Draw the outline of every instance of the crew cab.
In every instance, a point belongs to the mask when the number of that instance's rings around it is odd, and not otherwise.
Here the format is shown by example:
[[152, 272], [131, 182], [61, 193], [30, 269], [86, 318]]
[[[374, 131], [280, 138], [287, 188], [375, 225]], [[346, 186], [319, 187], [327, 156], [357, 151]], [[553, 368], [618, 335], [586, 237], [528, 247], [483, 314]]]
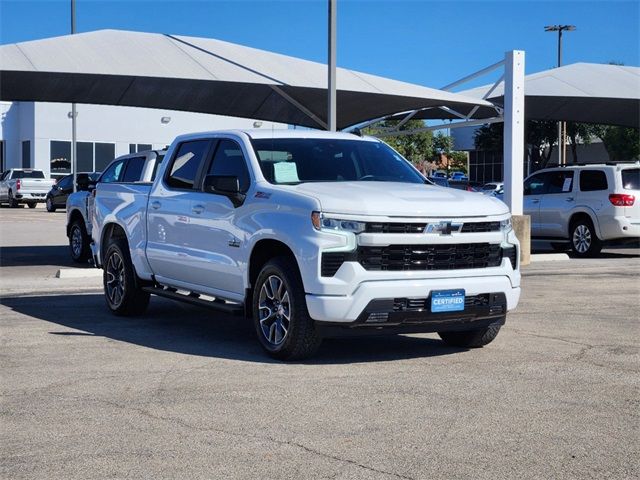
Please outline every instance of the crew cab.
[[78, 191], [68, 195], [66, 204], [67, 220], [66, 232], [69, 240], [70, 254], [73, 261], [80, 263], [86, 262], [91, 259], [91, 247], [90, 249], [92, 227], [91, 220], [92, 216], [90, 212], [93, 208], [93, 196], [95, 185], [99, 183], [124, 182], [128, 183], [143, 182], [152, 182], [159, 165], [165, 155], [165, 150], [149, 150], [122, 156], [114, 159], [96, 179], [88, 177], [78, 177]]
[[55, 182], [54, 180], [45, 178], [43, 170], [15, 168], [0, 174], [0, 203], [8, 203], [9, 207], [14, 208], [21, 204], [27, 204], [29, 208], [35, 208], [37, 204], [44, 202], [47, 194]]
[[97, 183], [91, 248], [97, 265], [102, 267], [106, 305], [116, 315], [142, 315], [152, 294], [251, 317], [260, 343], [269, 355], [281, 359], [303, 358], [314, 353], [324, 337], [344, 334], [437, 332], [447, 344], [465, 347], [483, 347], [495, 338], [509, 311], [516, 307], [520, 294], [519, 247], [506, 205], [492, 198], [433, 185], [393, 149], [378, 139], [332, 132], [247, 130], [213, 132], [179, 136], [172, 144], [153, 184]]

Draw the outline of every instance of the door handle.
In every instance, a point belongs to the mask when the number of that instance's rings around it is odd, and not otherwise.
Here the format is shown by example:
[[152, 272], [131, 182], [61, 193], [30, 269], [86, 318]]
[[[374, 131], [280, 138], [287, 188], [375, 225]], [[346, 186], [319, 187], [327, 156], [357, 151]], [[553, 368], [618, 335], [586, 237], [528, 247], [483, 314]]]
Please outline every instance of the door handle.
[[154, 201], [151, 203], [151, 207], [154, 209], [159, 209], [161, 207], [161, 203], [158, 201]]
[[570, 202], [574, 201], [574, 198], [572, 197], [567, 197], [565, 200], [565, 201]]
[[206, 208], [202, 205], [196, 205], [192, 207], [192, 212], [195, 214], [201, 214], [205, 209]]
[[541, 201], [538, 199], [532, 199], [532, 203], [535, 204], [539, 203]]

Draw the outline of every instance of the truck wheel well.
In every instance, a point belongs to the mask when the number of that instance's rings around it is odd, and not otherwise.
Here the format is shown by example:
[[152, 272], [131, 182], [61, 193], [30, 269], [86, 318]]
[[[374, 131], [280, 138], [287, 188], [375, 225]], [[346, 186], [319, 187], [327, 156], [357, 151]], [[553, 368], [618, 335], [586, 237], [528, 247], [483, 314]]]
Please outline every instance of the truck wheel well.
[[74, 210], [71, 214], [70, 217], [69, 222], [67, 226], [67, 236], [71, 235], [70, 234], [70, 229], [72, 224], [77, 220], [80, 220], [84, 225], [84, 219], [81, 214], [78, 210]]
[[128, 243], [125, 231], [121, 226], [115, 223], [109, 223], [104, 229], [102, 237], [102, 241], [100, 246], [101, 252], [100, 258], [103, 259], [111, 239], [121, 238]]
[[573, 227], [576, 221], [583, 220], [588, 220], [594, 227], [595, 229], [595, 223], [589, 214], [588, 214], [584, 212], [580, 212], [573, 214], [571, 218], [570, 217], [569, 226], [568, 237], [571, 241], [571, 238]]
[[276, 240], [260, 240], [254, 247], [251, 254], [249, 262], [249, 286], [252, 287], [264, 264], [271, 259], [280, 256], [285, 256], [290, 257], [297, 263], [294, 253], [286, 244]]

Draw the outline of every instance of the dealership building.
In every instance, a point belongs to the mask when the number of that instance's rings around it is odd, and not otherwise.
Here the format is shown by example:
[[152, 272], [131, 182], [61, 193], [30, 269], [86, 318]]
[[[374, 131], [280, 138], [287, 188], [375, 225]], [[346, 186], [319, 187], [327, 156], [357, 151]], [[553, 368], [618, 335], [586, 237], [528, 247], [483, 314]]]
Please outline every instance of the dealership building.
[[[246, 129], [250, 128], [273, 129], [287, 128], [287, 124], [207, 114], [156, 109], [100, 105], [77, 104], [77, 168], [79, 172], [100, 171], [115, 157], [143, 150], [163, 148], [171, 143], [176, 136], [186, 133], [224, 129]], [[48, 175], [59, 177], [71, 173], [71, 104], [36, 102], [0, 102], [0, 171], [12, 168], [30, 168], [41, 169]]]

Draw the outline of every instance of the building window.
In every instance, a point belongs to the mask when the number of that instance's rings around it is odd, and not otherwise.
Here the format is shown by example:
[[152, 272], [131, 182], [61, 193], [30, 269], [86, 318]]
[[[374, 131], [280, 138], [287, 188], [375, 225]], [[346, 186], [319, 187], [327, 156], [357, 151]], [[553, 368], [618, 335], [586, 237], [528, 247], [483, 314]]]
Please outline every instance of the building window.
[[66, 174], [71, 173], [71, 142], [65, 141], [50, 141], [50, 171], [52, 175], [57, 174]]
[[95, 171], [103, 171], [106, 167], [115, 157], [115, 144], [111, 143], [95, 143]]
[[77, 142], [77, 172], [92, 172], [94, 164], [94, 144], [91, 142]]
[[137, 152], [152, 150], [152, 145], [150, 144], [138, 144], [137, 147]]
[[129, 153], [136, 153], [137, 151], [137, 149], [136, 144], [129, 144]]
[[31, 166], [31, 152], [30, 141], [23, 141], [22, 144], [22, 168], [30, 168]]

